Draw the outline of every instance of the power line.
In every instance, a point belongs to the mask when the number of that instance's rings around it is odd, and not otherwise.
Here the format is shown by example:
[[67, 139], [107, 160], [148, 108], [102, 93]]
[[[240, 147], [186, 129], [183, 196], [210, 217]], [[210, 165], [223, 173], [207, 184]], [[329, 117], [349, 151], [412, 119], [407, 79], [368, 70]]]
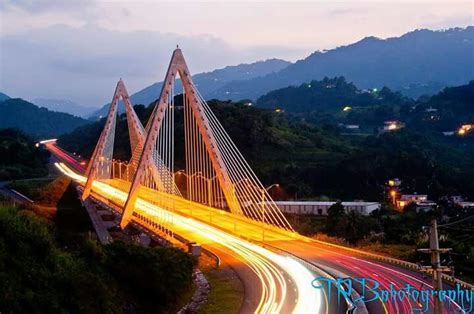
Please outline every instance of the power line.
[[461, 222], [466, 221], [470, 219], [474, 218], [474, 215], [472, 215], [467, 217], [454, 222], [444, 224], [440, 225], [437, 226], [440, 227], [444, 227], [456, 224]]

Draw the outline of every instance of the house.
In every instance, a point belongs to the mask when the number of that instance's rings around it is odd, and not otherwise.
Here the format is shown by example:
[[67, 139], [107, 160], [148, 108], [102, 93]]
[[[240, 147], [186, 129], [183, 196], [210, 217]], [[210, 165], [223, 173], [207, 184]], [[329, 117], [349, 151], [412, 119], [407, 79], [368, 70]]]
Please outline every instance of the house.
[[383, 132], [385, 132], [399, 130], [405, 126], [405, 124], [399, 121], [395, 120], [384, 121]]
[[414, 202], [418, 202], [427, 201], [427, 195], [414, 193], [415, 194], [403, 194], [400, 196], [400, 200], [403, 201], [405, 201], [407, 205], [408, 204]]
[[430, 200], [428, 200], [428, 198], [426, 194], [419, 194], [415, 193], [413, 194], [403, 194], [401, 195], [399, 200], [397, 200], [397, 208], [402, 209], [408, 205], [411, 204], [415, 204], [416, 211], [418, 212], [422, 211], [426, 212], [427, 211], [433, 210], [437, 205], [436, 203]]
[[427, 212], [433, 210], [437, 205], [435, 202], [431, 201], [419, 201], [421, 202], [416, 202], [416, 212]]
[[456, 204], [461, 207], [465, 209], [465, 208], [474, 209], [474, 201], [460, 201], [462, 202], [457, 202]]

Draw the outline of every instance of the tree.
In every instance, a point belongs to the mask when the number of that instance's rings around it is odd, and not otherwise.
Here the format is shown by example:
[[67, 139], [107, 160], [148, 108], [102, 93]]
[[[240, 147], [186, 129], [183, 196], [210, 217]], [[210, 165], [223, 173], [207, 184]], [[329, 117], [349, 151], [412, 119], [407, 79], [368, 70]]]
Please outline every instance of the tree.
[[326, 223], [326, 232], [330, 235], [338, 235], [338, 231], [337, 228], [342, 219], [346, 216], [344, 207], [340, 201], [334, 204], [328, 208], [328, 215]]

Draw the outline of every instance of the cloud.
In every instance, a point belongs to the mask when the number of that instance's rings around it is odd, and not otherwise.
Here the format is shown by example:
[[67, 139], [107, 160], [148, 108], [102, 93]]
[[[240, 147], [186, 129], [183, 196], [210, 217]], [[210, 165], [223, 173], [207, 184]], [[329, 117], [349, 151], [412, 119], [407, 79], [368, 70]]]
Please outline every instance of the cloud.
[[94, 6], [95, 2], [92, 0], [74, 0], [70, 1], [58, 0], [4, 0], [0, 5], [0, 10], [8, 11], [17, 9], [25, 11], [30, 13], [39, 14], [46, 12], [57, 11], [55, 12], [66, 11], [73, 11], [79, 9], [83, 9], [86, 7]]
[[262, 47], [243, 49], [234, 48], [221, 39], [208, 35], [185, 36], [176, 34], [147, 31], [122, 32], [109, 30], [89, 24], [78, 28], [60, 25], [0, 37], [1, 52], [0, 57], [0, 90], [10, 95], [29, 99], [40, 98], [49, 98], [70, 99], [80, 104], [98, 106], [108, 102], [116, 82], [120, 76], [124, 79], [130, 92], [134, 92], [163, 79], [172, 52], [177, 44], [182, 48], [192, 73], [197, 73], [243, 62], [251, 62], [281, 55], [295, 54], [298, 49], [278, 47]]
[[474, 25], [474, 16], [470, 13], [466, 13], [464, 14], [458, 14], [447, 17], [443, 16], [432, 15], [425, 19], [426, 22], [420, 23], [420, 27], [432, 29], [443, 29], [450, 28], [454, 26], [459, 27], [465, 27], [469, 26]]
[[363, 10], [358, 8], [343, 8], [339, 9], [330, 10], [327, 15], [333, 16], [337, 16], [352, 15], [359, 14], [367, 12]]

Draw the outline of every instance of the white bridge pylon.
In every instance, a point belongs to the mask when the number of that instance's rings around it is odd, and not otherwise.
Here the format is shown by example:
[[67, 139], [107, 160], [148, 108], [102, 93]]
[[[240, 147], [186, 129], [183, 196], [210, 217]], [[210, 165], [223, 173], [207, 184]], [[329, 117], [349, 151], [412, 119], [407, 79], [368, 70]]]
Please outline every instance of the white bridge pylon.
[[[199, 92], [193, 82], [181, 50], [177, 48], [173, 53], [163, 84], [161, 92], [154, 105], [153, 111], [144, 130], [134, 111], [122, 80], [118, 84], [109, 111], [106, 123], [93, 154], [86, 173], [88, 178], [83, 195], [83, 199], [88, 197], [94, 180], [105, 180], [111, 178], [110, 171], [111, 167], [118, 99], [122, 97], [125, 105], [132, 152], [132, 156], [129, 166], [133, 171], [130, 179], [128, 196], [123, 209], [120, 225], [124, 229], [131, 220], [138, 197], [143, 193], [150, 196], [150, 189], [158, 192], [153, 197], [166, 209], [171, 210], [176, 196], [182, 197], [175, 183], [174, 163], [175, 155], [174, 147], [175, 143], [175, 111], [182, 108], [182, 123], [184, 127], [184, 152], [185, 168], [175, 173], [186, 175], [186, 199], [211, 207], [229, 211], [233, 214], [289, 231], [293, 231], [292, 227], [276, 205]], [[182, 107], [176, 109], [175, 98], [175, 81], [179, 78], [181, 82]]]
[[[103, 180], [112, 179], [113, 153], [118, 106], [120, 98], [123, 100], [126, 114], [132, 155], [128, 168], [129, 172], [134, 173], [146, 138], [146, 131], [135, 112], [128, 95], [124, 82], [121, 78], [117, 84], [109, 109], [105, 125], [86, 170], [86, 175], [87, 179], [82, 196], [83, 200], [87, 199], [91, 191], [93, 180]], [[161, 188], [163, 184], [162, 178], [172, 176], [164, 170], [160, 170], [154, 163], [149, 170], [154, 179]], [[179, 189], [175, 186], [174, 193], [180, 195]], [[164, 168], [161, 161], [160, 165]]]

